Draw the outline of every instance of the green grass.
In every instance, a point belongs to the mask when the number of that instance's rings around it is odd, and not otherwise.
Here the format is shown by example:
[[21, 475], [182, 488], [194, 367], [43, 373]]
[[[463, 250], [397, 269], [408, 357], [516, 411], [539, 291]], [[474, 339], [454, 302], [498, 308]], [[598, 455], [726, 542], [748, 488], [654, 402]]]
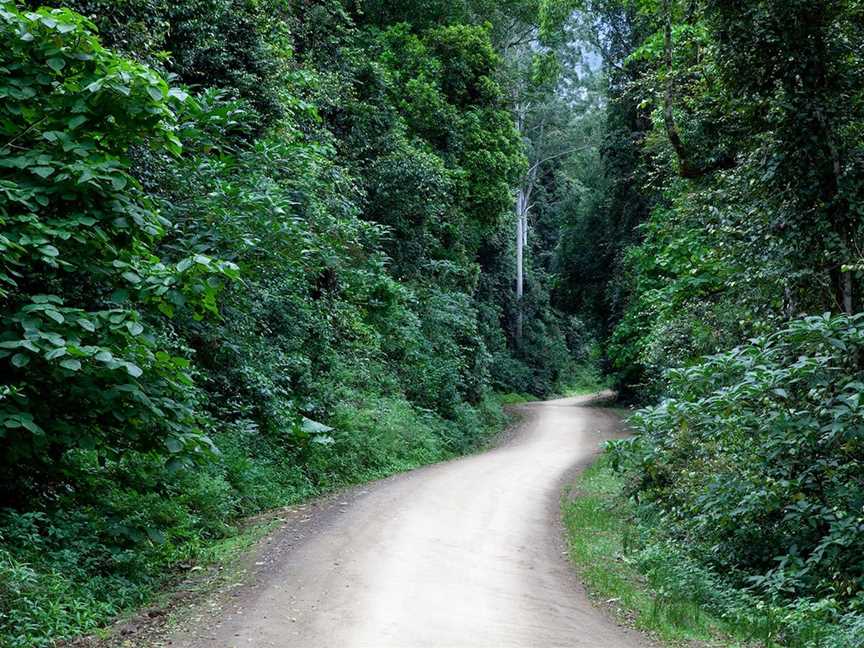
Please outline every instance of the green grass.
[[578, 365], [573, 369], [569, 379], [562, 390], [562, 394], [566, 397], [582, 396], [597, 393], [605, 390], [611, 388], [611, 381], [609, 377], [602, 375], [596, 363], [584, 363]]
[[[563, 517], [566, 529], [569, 555], [584, 583], [593, 597], [611, 607], [617, 615], [636, 627], [674, 645], [695, 641], [720, 646], [745, 646], [748, 629], [735, 627], [705, 611], [701, 606], [681, 592], [681, 573], [653, 569], [650, 581], [641, 573], [630, 551], [632, 530], [630, 505], [622, 496], [622, 480], [611, 469], [608, 458], [604, 455], [581, 475], [567, 491], [562, 501]], [[674, 561], [678, 556], [666, 556]]]
[[494, 394], [494, 398], [501, 406], [520, 404], [542, 400], [532, 394], [524, 393], [512, 392], [510, 393], [498, 393]]
[[624, 480], [611, 469], [609, 455], [603, 455], [567, 489], [562, 500], [562, 512], [567, 535], [569, 555], [585, 585], [594, 598], [610, 607], [623, 620], [671, 646], [797, 648], [859, 648], [864, 645], [864, 615], [838, 613], [835, 601], [802, 599], [772, 603], [735, 588], [707, 567], [695, 561], [683, 547], [669, 540], [662, 524], [622, 496]]

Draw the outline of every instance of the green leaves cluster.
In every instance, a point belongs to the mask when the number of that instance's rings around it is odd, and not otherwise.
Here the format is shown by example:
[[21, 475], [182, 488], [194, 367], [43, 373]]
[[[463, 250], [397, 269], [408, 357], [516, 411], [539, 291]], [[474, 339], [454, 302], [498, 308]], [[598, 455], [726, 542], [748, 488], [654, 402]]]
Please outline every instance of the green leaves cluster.
[[[2, 71], [0, 117], [2, 183], [0, 289], [0, 359], [10, 367], [4, 378], [5, 395], [0, 403], [0, 436], [6, 468], [24, 462], [36, 473], [63, 470], [62, 453], [71, 448], [97, 448], [100, 453], [120, 453], [129, 448], [167, 447], [173, 452], [206, 450], [209, 446], [193, 413], [196, 398], [188, 360], [175, 355], [154, 312], [171, 312], [176, 305], [214, 311], [215, 275], [233, 272], [229, 266], [210, 268], [211, 260], [193, 258], [168, 266], [156, 254], [156, 243], [169, 226], [129, 172], [128, 148], [144, 141], [171, 154], [181, 151], [170, 104], [182, 97], [151, 70], [106, 51], [91, 32], [93, 26], [81, 16], [65, 10], [22, 12], [5, 3], [0, 11], [0, 25], [6, 45], [0, 57]], [[192, 272], [193, 264], [208, 266], [206, 272]]]
[[660, 515], [667, 536], [740, 587], [747, 587], [774, 604], [794, 604], [797, 599], [819, 599], [836, 621], [846, 612], [862, 613], [864, 574], [859, 552], [864, 540], [862, 448], [864, 375], [857, 359], [864, 341], [863, 317], [825, 315], [795, 320], [781, 330], [668, 375], [669, 397], [657, 406], [640, 411], [632, 420], [638, 434], [631, 440], [615, 443], [612, 455], [630, 478], [630, 488], [646, 515]]
[[[852, 313], [860, 309], [861, 274], [856, 270], [862, 232], [862, 179], [860, 126], [864, 119], [861, 85], [860, 10], [855, 3], [797, 2], [623, 2], [597, 0], [589, 8], [610, 30], [601, 40], [610, 77], [604, 178], [596, 204], [608, 218], [594, 219], [589, 211], [574, 218], [579, 237], [571, 250], [564, 295], [588, 321], [597, 321], [624, 388], [646, 396], [662, 392], [662, 370], [738, 343], [743, 338], [768, 331], [796, 315], [827, 311]], [[581, 261], [575, 248], [583, 239], [589, 247], [606, 250], [597, 264]], [[615, 267], [611, 280], [602, 267]]]

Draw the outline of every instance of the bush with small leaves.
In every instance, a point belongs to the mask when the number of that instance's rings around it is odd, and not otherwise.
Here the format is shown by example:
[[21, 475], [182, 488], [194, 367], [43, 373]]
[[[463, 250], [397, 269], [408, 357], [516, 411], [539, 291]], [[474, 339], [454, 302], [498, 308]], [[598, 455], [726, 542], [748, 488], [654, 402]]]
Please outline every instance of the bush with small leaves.
[[864, 347], [864, 316], [826, 315], [794, 320], [784, 329], [726, 353], [711, 356], [690, 367], [669, 372], [670, 396], [659, 405], [640, 411], [632, 420], [637, 432], [634, 438], [613, 444], [613, 457], [630, 477], [631, 490], [646, 514], [661, 515], [669, 536], [690, 547], [691, 554], [772, 601], [829, 598], [838, 602], [839, 609], [864, 612], [864, 437], [864, 371], [860, 360]]

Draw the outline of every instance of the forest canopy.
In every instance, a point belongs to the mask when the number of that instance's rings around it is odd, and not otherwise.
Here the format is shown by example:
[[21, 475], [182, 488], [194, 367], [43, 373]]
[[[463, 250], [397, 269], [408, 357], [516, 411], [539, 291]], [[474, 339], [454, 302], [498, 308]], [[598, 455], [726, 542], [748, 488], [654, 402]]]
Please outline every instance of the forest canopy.
[[143, 602], [174, 575], [206, 562], [249, 516], [331, 490], [478, 449], [504, 424], [500, 401], [614, 387], [629, 402], [651, 405], [634, 419], [636, 436], [609, 451], [627, 483], [642, 547], [686, 547], [686, 559], [786, 621], [765, 636], [792, 645], [853, 645], [864, 616], [861, 366], [864, 215], [864, 5], [858, 0], [433, 0], [0, 0], [0, 470], [0, 646], [40, 646], [88, 633]]

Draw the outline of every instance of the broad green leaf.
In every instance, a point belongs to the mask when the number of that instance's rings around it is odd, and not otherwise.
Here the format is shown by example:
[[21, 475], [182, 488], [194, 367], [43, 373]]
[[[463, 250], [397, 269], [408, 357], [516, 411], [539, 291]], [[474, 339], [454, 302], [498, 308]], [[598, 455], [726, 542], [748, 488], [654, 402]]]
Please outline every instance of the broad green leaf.
[[11, 360], [12, 365], [19, 368], [23, 367], [29, 364], [30, 360], [30, 356], [26, 354], [16, 353]]
[[168, 95], [169, 97], [173, 97], [182, 102], [184, 102], [188, 99], [189, 95], [184, 91], [175, 87], [169, 88]]
[[163, 544], [166, 538], [164, 534], [161, 530], [151, 527], [147, 527], [146, 532], [148, 537], [153, 543], [158, 544]]
[[303, 417], [302, 420], [302, 430], [307, 433], [314, 434], [321, 434], [329, 432], [333, 430], [333, 428], [319, 422]]
[[165, 444], [171, 454], [175, 454], [182, 451], [184, 446], [181, 440], [174, 436], [170, 436], [165, 439]]
[[52, 303], [59, 304], [63, 304], [62, 300], [59, 296], [53, 295], [38, 294], [31, 297], [31, 301], [38, 304]]
[[60, 347], [52, 350], [46, 353], [45, 356], [46, 360], [52, 360], [59, 357], [65, 356], [68, 350], [64, 347]]
[[141, 376], [143, 374], [143, 370], [138, 366], [132, 363], [125, 363], [125, 367], [129, 375], [136, 378]]
[[58, 323], [62, 324], [65, 320], [64, 316], [59, 312], [55, 310], [51, 309], [46, 309], [44, 312], [46, 316], [50, 318]]
[[44, 430], [31, 419], [33, 418], [21, 418], [21, 426], [23, 427], [32, 433], [40, 435], [44, 434]]
[[77, 371], [81, 369], [81, 363], [78, 359], [66, 358], [60, 362], [60, 366], [66, 369], [73, 371]]
[[177, 473], [187, 468], [187, 462], [180, 458], [175, 457], [167, 461], [165, 467], [167, 472], [172, 475]]

